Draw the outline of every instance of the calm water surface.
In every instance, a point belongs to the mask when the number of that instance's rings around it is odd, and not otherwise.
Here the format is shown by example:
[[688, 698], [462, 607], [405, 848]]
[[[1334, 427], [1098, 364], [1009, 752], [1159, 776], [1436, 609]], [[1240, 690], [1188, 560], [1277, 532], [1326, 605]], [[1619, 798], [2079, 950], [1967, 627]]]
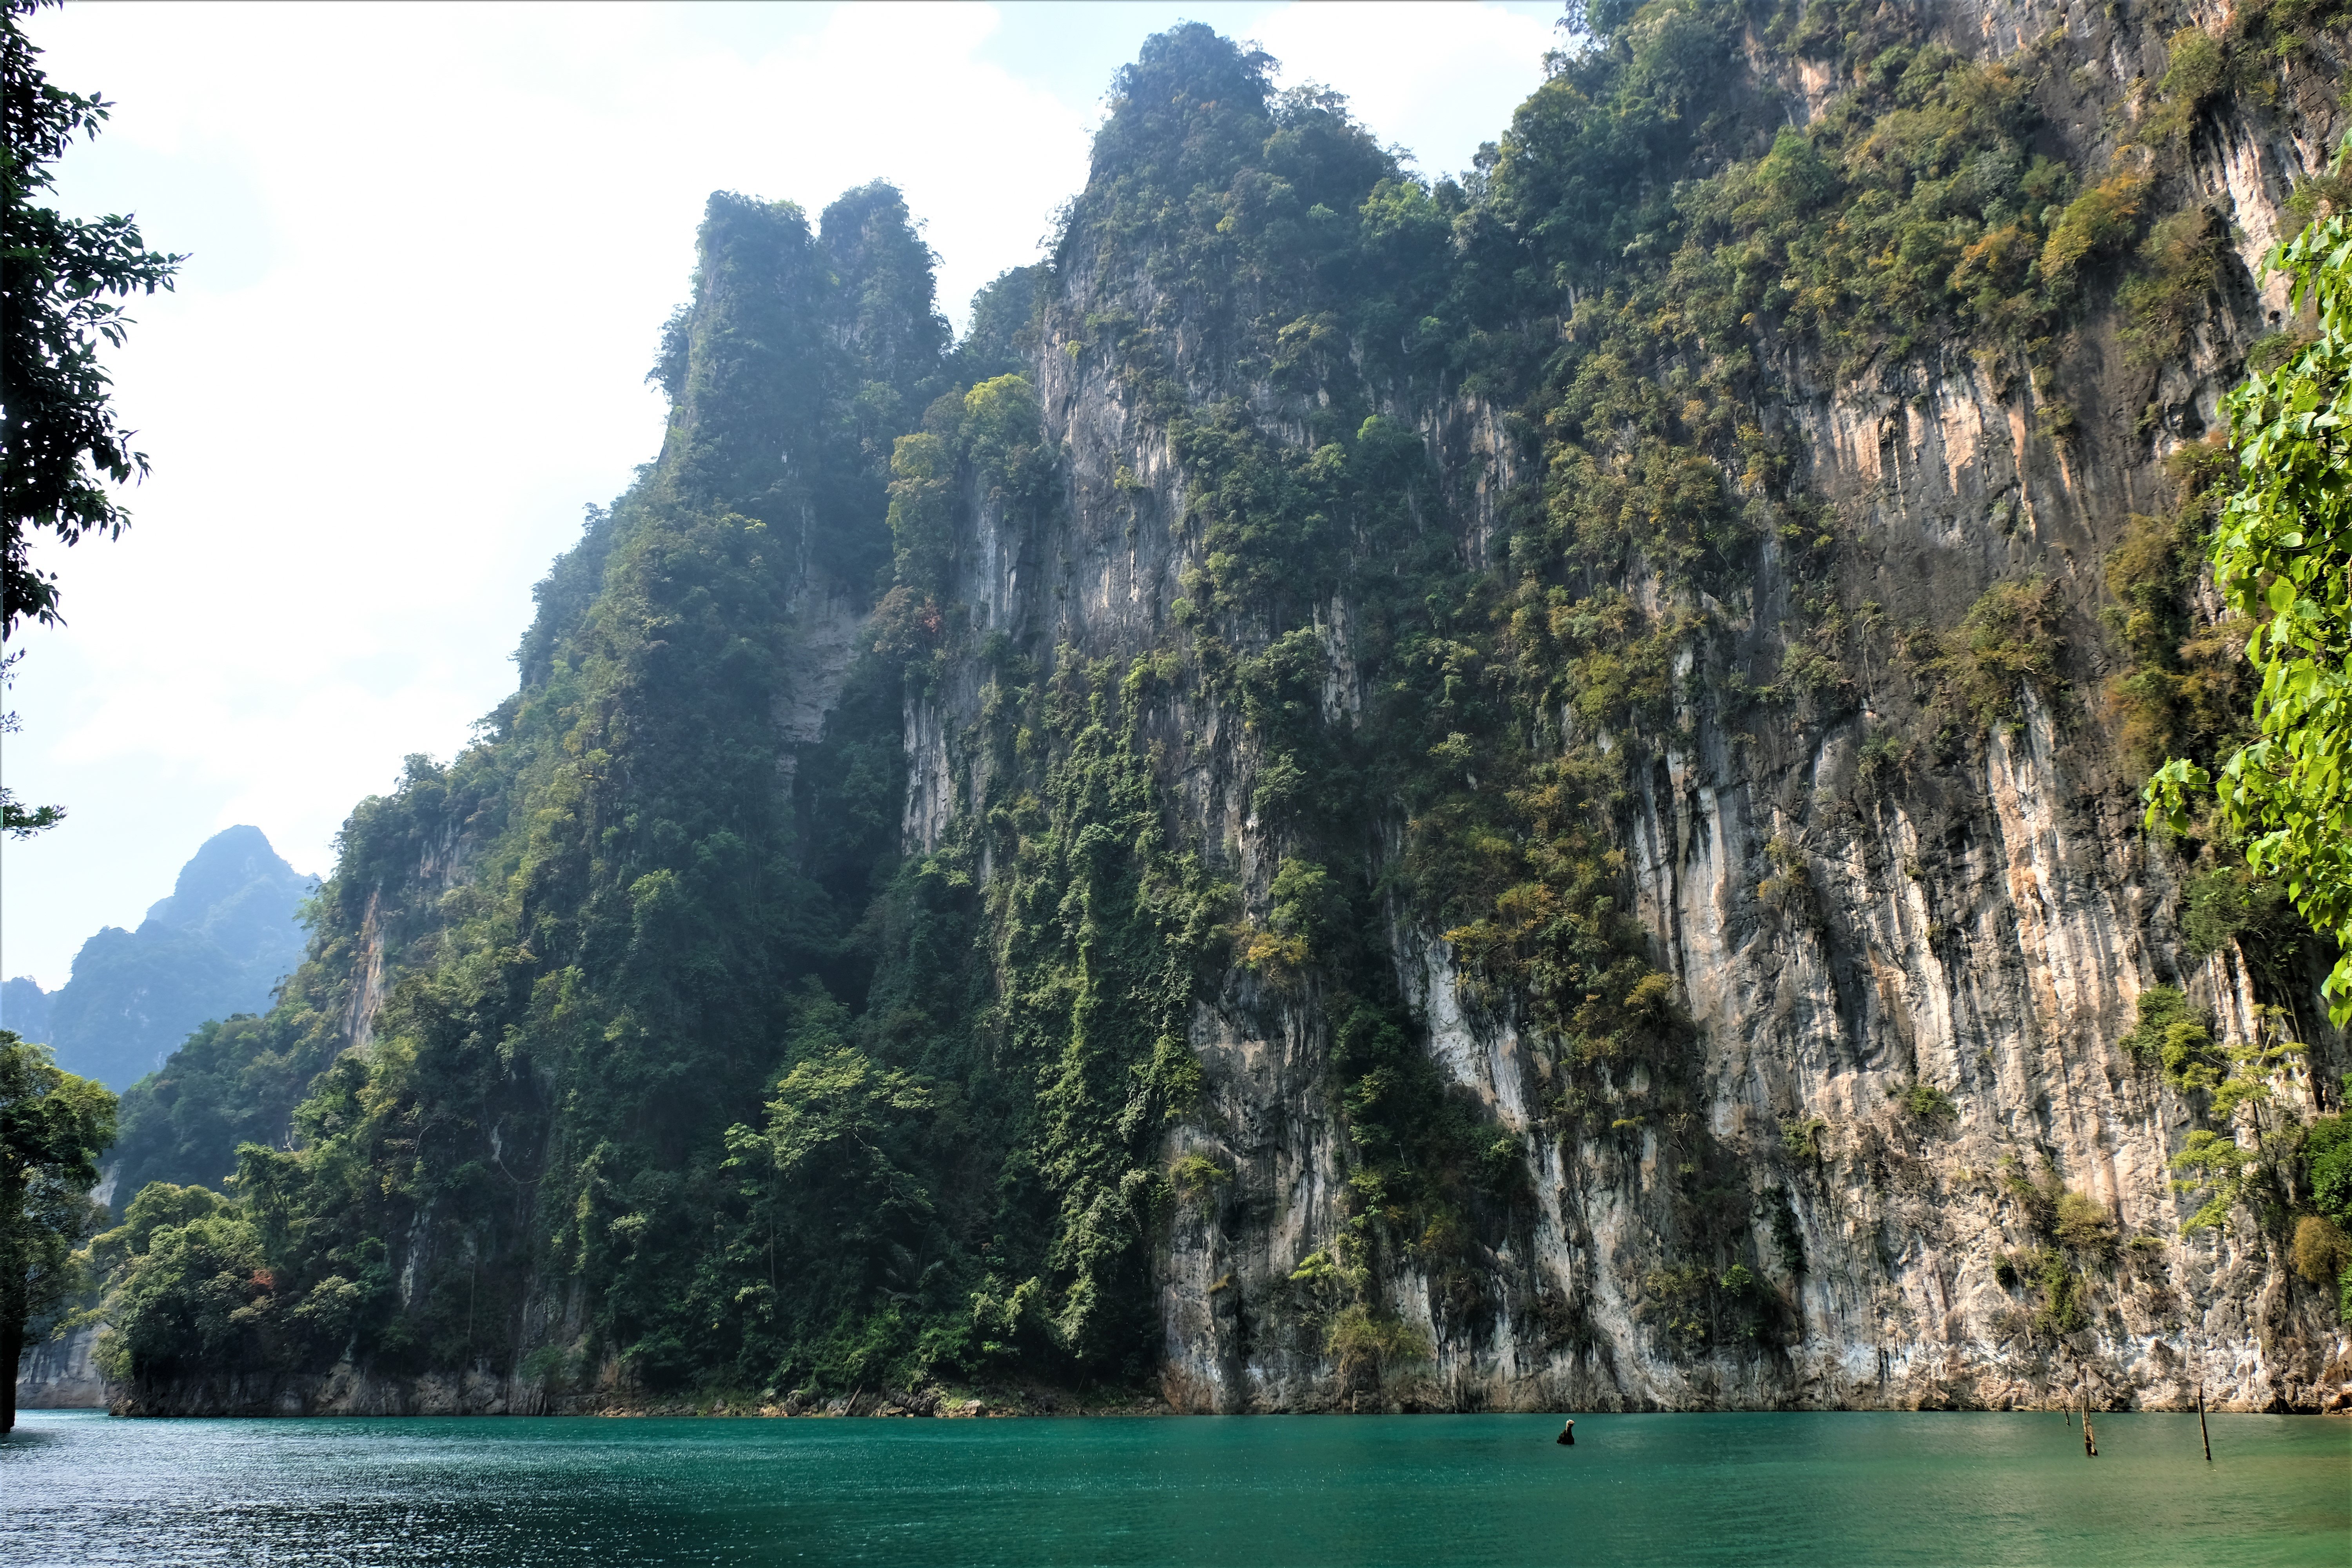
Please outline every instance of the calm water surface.
[[2049, 1564], [2136, 1565], [2352, 1564], [2352, 1422], [2294, 1417], [2214, 1417], [2215, 1464], [2202, 1462], [2194, 1415], [2102, 1415], [2095, 1461], [2058, 1415], [1824, 1414], [1580, 1417], [1575, 1448], [1554, 1447], [1557, 1418], [1518, 1416], [968, 1421], [500, 1419], [123, 1421], [82, 1412], [29, 1412], [0, 1450], [0, 1564], [720, 1564], [748, 1563], [1475, 1564]]

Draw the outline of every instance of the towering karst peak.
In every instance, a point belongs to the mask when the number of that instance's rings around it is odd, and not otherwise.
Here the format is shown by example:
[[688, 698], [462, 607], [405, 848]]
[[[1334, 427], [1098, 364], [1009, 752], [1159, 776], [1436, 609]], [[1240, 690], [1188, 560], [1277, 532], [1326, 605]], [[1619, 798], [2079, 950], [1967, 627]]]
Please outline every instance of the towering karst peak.
[[[2143, 1404], [2188, 1400], [2187, 1366], [2228, 1367], [2232, 1401], [2307, 1403], [2341, 1343], [2335, 1295], [2294, 1276], [2258, 1205], [2196, 1235], [2167, 1165], [2210, 1108], [2164, 1052], [2216, 1055], [2301, 1010], [2315, 1072], [2277, 1081], [2265, 1115], [2331, 1111], [2346, 1040], [2313, 1014], [2300, 951], [2182, 939], [2179, 858], [2138, 837], [2112, 707], [2189, 682], [2219, 643], [2188, 552], [2206, 500], [2174, 481], [2264, 325], [2250, 264], [2197, 209], [2224, 197], [2262, 231], [2341, 129], [2326, 39], [2244, 51], [2298, 85], [2198, 99], [2199, 134], [2126, 153], [2108, 135], [2146, 105], [2115, 86], [2112, 58], [2161, 79], [2168, 36], [2138, 19], [2034, 8], [1990, 18], [1811, 0], [1756, 33], [1727, 0], [1612, 1], [1463, 180], [1412, 180], [1330, 93], [1275, 90], [1265, 58], [1194, 25], [1155, 37], [1123, 72], [1055, 257], [982, 290], [966, 343], [949, 350], [919, 228], [888, 186], [854, 189], [824, 212], [716, 195], [656, 374], [673, 400], [664, 452], [550, 574], [513, 695], [481, 743], [354, 811], [313, 954], [268, 1017], [211, 1032], [177, 1067], [166, 1169], [222, 1168], [222, 1127], [251, 1135], [252, 1291], [297, 1331], [202, 1352], [334, 1398], [399, 1405], [416, 1373], [487, 1365], [467, 1398], [588, 1402], [694, 1384], [788, 1400], [969, 1377], [1150, 1384], [1181, 1409], [2032, 1404], [2085, 1384]], [[2135, 301], [2142, 217], [2210, 237], [2158, 382], [2100, 345], [2154, 330]], [[2109, 581], [2140, 556], [2162, 646], [2108, 639]], [[161, 1410], [215, 1397], [161, 1361], [136, 1396]]]

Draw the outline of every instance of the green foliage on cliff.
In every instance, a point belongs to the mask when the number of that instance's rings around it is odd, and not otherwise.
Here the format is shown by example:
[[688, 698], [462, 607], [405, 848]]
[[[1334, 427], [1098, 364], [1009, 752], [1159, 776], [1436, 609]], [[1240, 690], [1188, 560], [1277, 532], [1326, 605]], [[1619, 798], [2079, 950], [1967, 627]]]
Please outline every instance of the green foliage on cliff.
[[[1439, 921], [1464, 968], [1567, 1065], [1640, 1062], [1667, 1072], [1663, 1118], [1618, 1103], [1592, 1124], [1668, 1129], [1680, 1168], [1709, 1170], [1707, 1138], [1675, 1115], [1693, 1058], [1677, 1000], [1632, 903], [1619, 814], [1706, 704], [1732, 719], [1743, 692], [1805, 726], [1838, 717], [1868, 690], [1874, 606], [1849, 609], [1835, 582], [1842, 524], [1795, 487], [1791, 435], [1769, 416], [1790, 345], [1827, 354], [1840, 379], [1969, 355], [2033, 409], [2038, 435], [2063, 449], [2078, 433], [2053, 372], [2068, 333], [2092, 310], [2120, 304], [2143, 360], [2177, 354], [2217, 281], [2214, 231], [2200, 215], [2164, 212], [2159, 163], [2126, 149], [2103, 168], [2053, 160], [2043, 53], [1985, 66], [1937, 47], [1897, 12], [1787, 7], [1774, 36], [1831, 67], [1832, 96], [1801, 131], [1785, 126], [1734, 61], [1742, 16], [1728, 6], [1654, 4], [1561, 59], [1471, 183], [1417, 186], [1360, 150], [1290, 163], [1299, 146], [1345, 147], [1344, 106], [1326, 97], [1253, 98], [1236, 85], [1259, 66], [1194, 30], [1159, 39], [1129, 74], [1062, 256], [1143, 270], [1153, 303], [1133, 317], [1106, 305], [1067, 328], [1078, 352], [1164, 418], [1190, 481], [1183, 519], [1199, 560], [1175, 607], [1207, 689], [1236, 693], [1261, 752], [1249, 800], [1303, 859], [1339, 868], [1364, 858], [1349, 829], [1401, 797], [1410, 829], [1390, 886]], [[2070, 724], [2067, 605], [2048, 577], [1994, 584], [1958, 624], [1897, 643], [1947, 757], [2020, 718], [2027, 689]], [[2149, 524], [2116, 572], [2137, 664], [2122, 690], [2141, 755], [2180, 735], [2220, 745], [2241, 721], [2226, 634], [2200, 631], [2180, 610], [2192, 538], [2179, 516]], [[1434, 429], [1409, 430], [1370, 393], [1433, 382], [1496, 401], [1541, 455], [1541, 481], [1502, 495], [1481, 563], [1423, 552], [1423, 509], [1462, 504], [1433, 481]], [[1442, 1190], [1475, 1140], [1441, 1138], [1394, 1162], [1389, 1124], [1445, 1125], [1440, 1084], [1415, 1084], [1404, 1119], [1369, 1075], [1345, 1095], [1365, 1194]], [[1795, 579], [1770, 684], [1698, 686], [1768, 550]], [[1336, 594], [1366, 611], [1345, 635], [1382, 748], [1361, 747], [1316, 709], [1335, 642], [1319, 611]], [[1265, 979], [1348, 985], [1347, 973], [1271, 913], [1242, 946], [1244, 965]], [[1294, 396], [1304, 438], [1273, 439], [1237, 395], [1253, 378]], [[1184, 381], [1169, 344], [1204, 325], [1235, 372], [1208, 385]], [[2215, 887], [2198, 906], [2202, 923], [2257, 920], [2262, 895]], [[1559, 1106], [1571, 1126], [1601, 1107], [1600, 1080], [1570, 1070]], [[1360, 1073], [1345, 1008], [1326, 1002], [1341, 1085]], [[1684, 1246], [1746, 1247], [1694, 1200]], [[1654, 572], [1664, 592], [1637, 606], [1614, 584]], [[1368, 1016], [1412, 1022], [1376, 994]], [[2189, 65], [2164, 90], [2198, 97]]]
[[2178, 450], [2166, 464], [2175, 489], [2174, 506], [2154, 516], [2133, 516], [2123, 542], [2106, 560], [2106, 583], [2118, 603], [2109, 619], [2129, 656], [2130, 668], [2109, 687], [2122, 718], [2121, 743], [2126, 770], [2138, 777], [2153, 773], [2168, 755], [2186, 753], [2209, 763], [2244, 740], [2252, 683], [2243, 658], [2244, 626], [2206, 622], [2188, 601], [2200, 571], [2212, 515], [2226, 487], [2227, 451], [2210, 440]]
[[[695, 1275], [732, 1118], [769, 1090], [812, 977], [860, 993], [872, 964], [854, 932], [894, 856], [899, 761], [859, 734], [808, 748], [801, 776], [780, 787], [772, 708], [792, 659], [792, 607], [811, 566], [858, 593], [887, 557], [881, 519], [890, 447], [935, 391], [944, 332], [930, 308], [929, 262], [894, 192], [877, 186], [845, 196], [814, 236], [798, 210], [720, 195], [710, 204], [694, 310], [680, 334], [666, 454], [551, 577], [522, 658], [527, 684], [488, 722], [483, 742], [446, 768], [413, 759], [397, 793], [355, 813], [320, 911], [322, 943], [268, 1021], [224, 1026], [249, 1041], [200, 1040], [165, 1080], [217, 1084], [214, 1046], [260, 1083], [283, 1086], [326, 1068], [297, 1113], [294, 1149], [247, 1146], [237, 1186], [280, 1298], [301, 1302], [333, 1279], [355, 1291], [348, 1344], [386, 1370], [453, 1364], [507, 1343], [534, 1268], [580, 1277], [591, 1337], [660, 1382], [704, 1364], [680, 1283]], [[898, 706], [895, 671], [878, 668], [848, 683], [841, 711], [868, 726]], [[367, 1009], [373, 963], [395, 976], [364, 1055], [318, 1047]], [[224, 1084], [191, 1111], [244, 1131], [267, 1116]], [[397, 1289], [383, 1265], [388, 1237], [435, 1237]], [[465, 841], [478, 855], [466, 876], [432, 886]]]
[[[2068, 724], [2069, 608], [2053, 576], [2021, 568], [1902, 628], [1841, 578], [1857, 522], [1804, 490], [1792, 365], [1894, 387], [1972, 357], [2059, 451], [2076, 428], [2053, 374], [2064, 337], [2141, 268], [2131, 319], [2155, 353], [2198, 320], [2211, 237], [2172, 221], [2142, 160], [2067, 164], [2040, 52], [1986, 66], [1936, 47], [1920, 18], [1887, 7], [1656, 0], [1601, 17], [1462, 180], [1413, 177], [1324, 90], [1274, 91], [1265, 60], [1192, 25], [1155, 38], [1123, 73], [1052, 260], [992, 283], [950, 352], [911, 223], [886, 187], [850, 193], [814, 232], [790, 205], [713, 198], [692, 302], [665, 331], [654, 375], [673, 401], [665, 452], [550, 574], [512, 697], [468, 751], [354, 814], [311, 961], [268, 1019], [223, 1025], [177, 1068], [184, 1150], [264, 1123], [276, 1086], [309, 1079], [290, 1147], [245, 1147], [234, 1204], [123, 1237], [119, 1322], [156, 1324], [148, 1370], [352, 1353], [383, 1372], [490, 1363], [544, 1379], [817, 1391], [1005, 1373], [1132, 1384], [1151, 1375], [1163, 1339], [1152, 1266], [1171, 1215], [1232, 1203], [1244, 1144], [1196, 1050], [1275, 1036], [1325, 1069], [1347, 1183], [1339, 1227], [1296, 1267], [1252, 1326], [1375, 1386], [1427, 1352], [1382, 1281], [1416, 1275], [1448, 1340], [1533, 1312], [1549, 1343], [1579, 1344], [1574, 1310], [1509, 1283], [1543, 1204], [1528, 1142], [1451, 1081], [1427, 1007], [1443, 987], [1538, 1059], [1544, 1142], [1580, 1160], [1650, 1168], [1639, 1214], [1670, 1259], [1641, 1285], [1664, 1352], [1761, 1356], [1795, 1326], [1777, 1279], [1806, 1268], [1797, 1210], [1845, 1146], [1816, 1118], [1741, 1148], [1712, 1131], [1703, 1045], [1654, 931], [1626, 825], [1710, 732], [1763, 751], [1871, 721], [1870, 787], [1971, 755], [2037, 695]], [[2140, 745], [2227, 734], [2228, 691], [2189, 646], [2187, 513], [2137, 531], [2114, 566]], [[1801, 821], [1787, 823], [1727, 920], [1773, 942], [1805, 942], [1839, 921]], [[2046, 1328], [2076, 1327], [2083, 1274], [2114, 1248], [2083, 1198], [2034, 1186]], [[1149, 526], [1175, 541], [1179, 593], [1103, 626], [1076, 602]], [[1802, 129], [1740, 58], [1749, 31], [1825, 68], [1827, 96]], [[1131, 459], [1076, 472], [1055, 424], [1082, 395], [1133, 421]], [[2183, 1082], [2219, 1060], [2148, 993], [2149, 1052]], [[363, 1049], [332, 1055], [335, 1030], [370, 1015], [378, 969], [390, 983]], [[841, 684], [816, 741], [808, 723], [828, 658]], [[1918, 1085], [1906, 1108], [1927, 1128], [1958, 1108]], [[2256, 917], [2215, 890], [2212, 921]]]
[[[391, 1373], [504, 1355], [535, 1289], [574, 1292], [565, 1363], [592, 1374], [601, 1361], [654, 1388], [714, 1375], [735, 1384], [847, 1385], [1024, 1360], [1133, 1380], [1150, 1370], [1149, 1244], [1169, 1188], [1156, 1168], [1162, 1127], [1199, 1092], [1186, 1035], [1199, 959], [1219, 944], [1226, 898], [1194, 858], [1169, 848], [1139, 723], [1150, 669], [1001, 659], [998, 743], [1039, 769], [938, 854], [898, 865], [900, 696], [945, 628], [877, 614], [884, 646], [853, 664], [821, 740], [780, 786], [774, 711], [806, 669], [792, 641], [810, 584], [873, 583], [898, 532], [891, 596], [937, 611], [965, 475], [997, 509], [1050, 509], [1059, 494], [1029, 383], [1005, 374], [946, 393], [926, 268], [908, 272], [904, 208], [869, 190], [850, 195], [813, 237], [794, 210], [714, 197], [694, 310], [669, 333], [673, 424], [665, 456], [556, 568], [522, 656], [526, 684], [448, 767], [414, 758], [396, 793], [355, 813], [319, 910], [322, 941], [268, 1019], [234, 1019], [195, 1039], [159, 1081], [145, 1166], [174, 1175], [239, 1134], [236, 1206], [118, 1243], [117, 1360], [125, 1374], [165, 1378], [220, 1363], [299, 1367], [346, 1351]], [[396, 974], [362, 1053], [313, 1053], [366, 1009], [376, 963]], [[290, 1148], [278, 1148], [270, 1094], [309, 1079]], [[296, 1331], [314, 1300], [333, 1305], [340, 1339]], [[419, 885], [469, 841], [472, 864], [444, 890]], [[981, 900], [970, 863], [981, 837], [1001, 869]], [[387, 1244], [425, 1236], [394, 1275]]]
[[1001, 980], [989, 1026], [999, 1060], [1029, 1077], [1034, 1094], [1034, 1128], [1007, 1174], [1026, 1166], [1055, 1201], [1040, 1271], [1020, 1280], [1021, 1250], [1006, 1237], [992, 1242], [994, 1266], [975, 1301], [975, 1320], [990, 1342], [1010, 1347], [1040, 1335], [1080, 1363], [1133, 1380], [1151, 1370], [1157, 1318], [1150, 1306], [1150, 1247], [1171, 1193], [1156, 1162], [1166, 1126], [1197, 1109], [1202, 1077], [1190, 1043], [1192, 1015], [1231, 896], [1197, 856], [1170, 841], [1164, 800], [1141, 737], [1157, 674], [1150, 662], [1087, 664], [1063, 648], [1048, 678], [1003, 690], [1001, 729], [1024, 710], [1047, 754], [1041, 790], [1005, 794], [988, 804], [983, 825], [1001, 870], [988, 889], [989, 941]]
[[1996, 1255], [1993, 1273], [2004, 1289], [2024, 1293], [2032, 1304], [2032, 1311], [2010, 1319], [2034, 1339], [2046, 1342], [2079, 1332], [2092, 1323], [2092, 1305], [2122, 1250], [2117, 1226], [2107, 1205], [2086, 1194], [2066, 1186], [2048, 1165], [2031, 1176], [2011, 1157], [2004, 1156], [2000, 1176], [2000, 1192], [2031, 1239], [2028, 1247]]
[[454, 788], [452, 776], [420, 755], [406, 760], [398, 795], [363, 800], [342, 827], [337, 874], [313, 893], [306, 908], [313, 936], [306, 957], [275, 991], [274, 1003], [265, 1014], [234, 1013], [197, 1026], [159, 1068], [138, 1080], [122, 1096], [116, 1182], [118, 1211], [151, 1183], [215, 1186], [232, 1176], [240, 1143], [282, 1144], [295, 1130], [295, 1112], [314, 1079], [347, 1044], [355, 993], [368, 988], [371, 960], [388, 972], [416, 954], [407, 952], [404, 934], [429, 921], [441, 889], [418, 883], [414, 872], [449, 847], [447, 813], [461, 820], [483, 808], [480, 776]]
[[2167, 1082], [2182, 1093], [2210, 1089], [2220, 1081], [2218, 1048], [2210, 1030], [2210, 1021], [2175, 987], [2152, 985], [2137, 998], [2136, 1024], [2120, 1043], [2134, 1056], [2158, 1065]]
[[2302, 1149], [2315, 1214], [2304, 1217], [2297, 1225], [2293, 1252], [2299, 1272], [2313, 1284], [2336, 1286], [2342, 1321], [2352, 1321], [2352, 1120], [2340, 1114], [2319, 1119], [2311, 1129]]
[[2049, 702], [2063, 689], [2058, 664], [2063, 643], [2055, 628], [2061, 609], [2051, 584], [2035, 578], [2024, 583], [1996, 583], [1971, 605], [1933, 663], [1940, 703], [1979, 731], [2021, 719], [2021, 695], [2031, 689]]

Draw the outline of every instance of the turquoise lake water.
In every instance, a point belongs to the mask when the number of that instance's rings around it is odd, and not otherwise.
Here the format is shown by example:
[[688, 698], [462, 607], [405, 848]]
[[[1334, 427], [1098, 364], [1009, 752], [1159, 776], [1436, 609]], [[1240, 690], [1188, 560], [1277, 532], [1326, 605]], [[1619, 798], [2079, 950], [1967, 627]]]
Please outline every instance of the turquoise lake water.
[[2101, 1568], [2352, 1563], [2352, 1421], [2305, 1417], [2215, 1416], [2213, 1465], [2202, 1461], [2194, 1415], [2116, 1415], [2097, 1418], [2101, 1458], [2085, 1458], [2076, 1431], [2054, 1414], [1801, 1414], [1580, 1417], [1575, 1448], [1553, 1445], [1558, 1418], [1534, 1416], [1284, 1417], [988, 1421], [546, 1419], [124, 1421], [82, 1412], [27, 1412], [0, 1451], [0, 1563], [472, 1564], [2080, 1564]]

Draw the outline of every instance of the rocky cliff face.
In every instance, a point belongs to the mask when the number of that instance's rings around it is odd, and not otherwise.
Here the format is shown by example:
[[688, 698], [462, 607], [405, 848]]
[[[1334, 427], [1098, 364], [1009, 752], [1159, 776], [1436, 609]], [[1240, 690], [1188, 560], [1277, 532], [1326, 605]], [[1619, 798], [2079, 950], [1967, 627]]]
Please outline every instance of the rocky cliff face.
[[[1723, 678], [1780, 653], [1780, 610], [1804, 589], [1766, 547], [1738, 605], [1709, 604], [1710, 632], [1676, 667], [1673, 739], [1652, 738], [1617, 824], [1634, 908], [1704, 1046], [1690, 1093], [1665, 1110], [1644, 1067], [1601, 1076], [1614, 1130], [1560, 1124], [1557, 1050], [1506, 993], [1469, 983], [1423, 912], [1392, 906], [1386, 949], [1432, 1060], [1522, 1148], [1529, 1200], [1478, 1251], [1492, 1287], [1483, 1312], [1432, 1306], [1442, 1284], [1405, 1256], [1378, 1259], [1376, 1286], [1429, 1351], [1375, 1378], [1349, 1373], [1305, 1325], [1292, 1276], [1345, 1232], [1352, 1158], [1333, 1091], [1329, 1020], [1311, 983], [1289, 993], [1234, 969], [1192, 1024], [1207, 1090], [1170, 1148], [1218, 1161], [1233, 1180], [1180, 1205], [1157, 1258], [1168, 1400], [1180, 1409], [1890, 1406], [2137, 1405], [2312, 1408], [2335, 1397], [2351, 1348], [2327, 1295], [2302, 1285], [2251, 1223], [2180, 1236], [2199, 1200], [2174, 1191], [2170, 1169], [2196, 1109], [2122, 1048], [2143, 990], [2179, 985], [2235, 1040], [2288, 1028], [2313, 1048], [2276, 1076], [2273, 1118], [2333, 1111], [2344, 1055], [2306, 962], [2265, 985], [2233, 947], [2195, 959], [2180, 944], [2178, 863], [2147, 842], [2099, 686], [2115, 656], [2097, 629], [2103, 565], [2136, 512], [2168, 506], [2161, 458], [2219, 423], [2219, 397], [2284, 301], [2254, 280], [2294, 184], [2323, 172], [2342, 121], [2321, 69], [2290, 68], [2198, 124], [2177, 178], [2230, 226], [2230, 264], [2179, 358], [2153, 368], [2126, 363], [2113, 306], [2080, 321], [2047, 380], [2004, 377], [1957, 352], [1837, 378], [1805, 342], [1771, 341], [1781, 399], [1757, 416], [1794, 446], [1796, 480], [1844, 525], [1839, 592], [1948, 626], [1991, 583], [2039, 572], [2057, 587], [2074, 641], [2053, 694], [2025, 689], [2017, 718], [1950, 765], [1892, 773], [1858, 757], [1884, 721], [1916, 721], [1913, 693], [1885, 667], [1851, 712], [1780, 726], [1724, 700]], [[975, 493], [956, 592], [984, 628], [1122, 658], [1175, 643], [1185, 576], [1203, 553], [1186, 528], [1191, 474], [1082, 322], [1171, 315], [1149, 285], [1081, 268], [1066, 277], [1032, 363], [1070, 490], [1051, 526], [1024, 526]], [[1988, 64], [2039, 48], [2070, 111], [2048, 133], [2078, 160], [2116, 157], [2167, 58], [2154, 18], [2030, 6], [1937, 7], [1928, 36]], [[1771, 1352], [1676, 1333], [1674, 1165], [1660, 1122], [1696, 1122], [1737, 1161], [1754, 1258], [1789, 1316]], [[1233, 707], [1180, 697], [1151, 717], [1168, 741], [1156, 770], [1183, 834], [1230, 869], [1261, 914], [1284, 842], [1247, 805], [1263, 755]], [[1444, 510], [1426, 519], [1471, 567], [1488, 565], [1500, 500], [1540, 470], [1542, 444], [1444, 384], [1371, 387], [1378, 412], [1412, 425], [1444, 479]], [[2010, 1259], [2034, 1243], [2035, 1180], [2091, 1197], [2121, 1244], [2070, 1332], [2035, 1334]], [[987, 765], [958, 744], [982, 729], [981, 678], [969, 674], [948, 700], [909, 705], [908, 837], [931, 848], [988, 796]], [[1234, 371], [1178, 325], [1175, 360], [1193, 403], [1237, 396], [1270, 441], [1311, 447], [1300, 398]], [[1364, 703], [1347, 630], [1364, 612], [1343, 595], [1315, 609], [1326, 724], [1360, 726]], [[1638, 559], [1618, 585], [1658, 611], [1677, 600]], [[2062, 395], [2086, 414], [2063, 440], [2039, 416]], [[1916, 1084], [1941, 1091], [1950, 1109], [1922, 1118], [1902, 1103]], [[1400, 814], [1370, 858], [1376, 880], [1407, 831]], [[1790, 96], [1817, 115], [1826, 97], [1815, 72]], [[1793, 875], [1806, 896], [1775, 903], [1769, 884]]]
[[16, 1403], [19, 1409], [105, 1408], [108, 1402], [104, 1379], [91, 1361], [98, 1331], [84, 1328], [62, 1338], [32, 1344], [24, 1353], [17, 1374]]
[[[1181, 1411], [2116, 1405], [2319, 1408], [2352, 1376], [2335, 1294], [2288, 1267], [2302, 1125], [2340, 1109], [2346, 1047], [2315, 1000], [2326, 960], [2216, 843], [2149, 840], [2135, 793], [2153, 754], [2225, 747], [2245, 714], [2235, 650], [2194, 567], [2222, 392], [2294, 324], [2252, 268], [2326, 183], [2346, 37], [2327, 16], [1655, 2], [1610, 9], [1465, 181], [1413, 182], [1329, 96], [1271, 93], [1262, 62], [1199, 27], [1156, 38], [1125, 75], [1055, 256], [983, 295], [971, 342], [942, 353], [913, 231], [892, 193], [853, 192], [812, 237], [797, 211], [715, 199], [696, 291], [656, 366], [676, 408], [662, 461], [555, 571], [491, 741], [362, 809], [314, 960], [268, 1027], [305, 1030], [303, 1134], [247, 1173], [256, 1338], [142, 1370], [121, 1409], [586, 1409], [698, 1384], [791, 1406], [940, 1378], [1153, 1386]], [[2266, 1173], [2211, 1227], [2169, 1163], [2200, 1129], [2234, 1137]], [[2218, 1118], [2197, 1076], [2239, 1044], [2264, 1048], [2261, 1096]]]

